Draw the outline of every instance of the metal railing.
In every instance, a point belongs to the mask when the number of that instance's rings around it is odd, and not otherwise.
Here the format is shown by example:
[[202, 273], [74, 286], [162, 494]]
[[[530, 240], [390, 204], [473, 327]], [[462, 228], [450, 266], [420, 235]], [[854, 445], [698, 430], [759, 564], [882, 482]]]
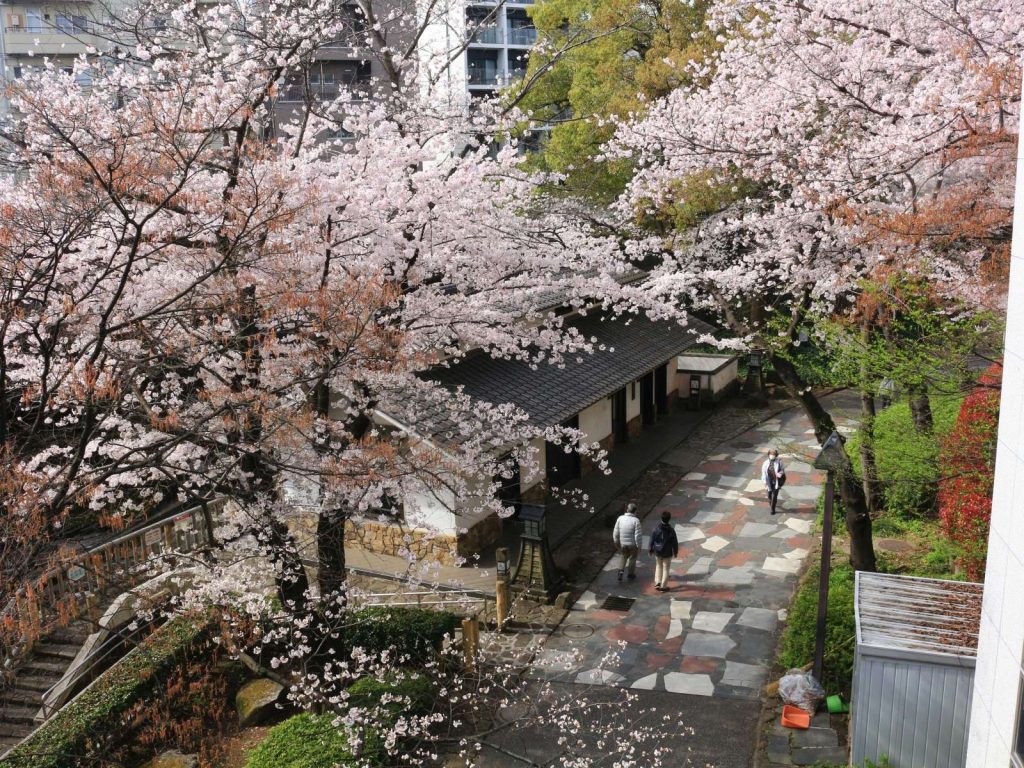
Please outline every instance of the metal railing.
[[445, 589], [424, 591], [371, 593], [354, 595], [352, 601], [353, 607], [383, 606], [433, 608], [449, 606], [469, 609], [475, 607], [474, 613], [487, 614], [489, 605], [493, 602], [493, 598], [483, 594], [466, 590]]
[[51, 567], [31, 583], [20, 589], [0, 612], [0, 637], [4, 637], [6, 647], [0, 657], [0, 670], [10, 670], [13, 660], [27, 653], [38, 639], [60, 623], [66, 624], [82, 615], [96, 597], [105, 593], [109, 584], [123, 591], [134, 586], [152, 573], [154, 564], [163, 563], [164, 554], [190, 552], [213, 545], [213, 515], [225, 504], [222, 498], [183, 511], [112, 539]]

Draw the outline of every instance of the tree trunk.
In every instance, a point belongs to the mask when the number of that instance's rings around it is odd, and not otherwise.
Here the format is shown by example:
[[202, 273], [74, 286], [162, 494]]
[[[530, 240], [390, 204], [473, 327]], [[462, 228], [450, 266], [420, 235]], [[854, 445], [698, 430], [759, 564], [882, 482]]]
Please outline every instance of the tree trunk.
[[882, 511], [884, 505], [881, 486], [878, 476], [874, 447], [873, 424], [875, 417], [874, 397], [869, 392], [862, 389], [861, 394], [861, 403], [862, 409], [860, 455], [862, 470], [862, 480], [867, 507], [871, 514]]
[[317, 577], [321, 599], [326, 599], [334, 595], [342, 595], [347, 579], [345, 547], [345, 521], [347, 517], [342, 510], [322, 510], [319, 515], [317, 529], [318, 572]]
[[916, 430], [922, 434], [931, 434], [933, 430], [933, 420], [927, 388], [921, 385], [910, 385], [908, 389], [908, 399], [914, 425]]
[[[877, 567], [872, 536], [872, 523], [868, 508], [863, 485], [858, 482], [851, 462], [845, 450], [840, 452], [842, 464], [836, 469], [836, 479], [845, 512], [845, 524], [850, 537], [850, 563], [855, 570], [876, 571]], [[773, 364], [788, 392], [800, 402], [812, 424], [819, 444], [823, 444], [836, 429], [833, 419], [810, 389], [802, 380], [792, 363], [785, 358], [772, 356]]]
[[[883, 510], [883, 502], [881, 488], [878, 476], [874, 445], [874, 437], [873, 430], [876, 413], [874, 397], [869, 388], [869, 373], [866, 359], [862, 359], [860, 367], [861, 391], [861, 432], [860, 455], [862, 470], [862, 480], [867, 507], [870, 514], [874, 514]], [[870, 341], [870, 324], [866, 319], [861, 329], [862, 341], [867, 349]]]

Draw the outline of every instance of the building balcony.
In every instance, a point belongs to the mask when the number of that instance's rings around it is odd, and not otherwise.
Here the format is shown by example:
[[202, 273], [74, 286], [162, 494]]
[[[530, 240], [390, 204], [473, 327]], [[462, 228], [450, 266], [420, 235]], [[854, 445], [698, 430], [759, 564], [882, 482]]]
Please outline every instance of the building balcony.
[[531, 26], [527, 27], [514, 27], [510, 26], [508, 30], [508, 45], [515, 46], [531, 47], [535, 44], [537, 37], [537, 32], [535, 28]]
[[500, 28], [496, 25], [480, 26], [472, 31], [470, 39], [472, 43], [486, 45], [501, 45], [503, 42]]

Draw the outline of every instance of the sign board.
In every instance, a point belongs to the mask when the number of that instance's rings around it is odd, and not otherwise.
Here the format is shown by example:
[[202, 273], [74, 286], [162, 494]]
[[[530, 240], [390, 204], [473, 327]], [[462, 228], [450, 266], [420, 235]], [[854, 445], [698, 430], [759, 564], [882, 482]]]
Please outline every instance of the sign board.
[[68, 568], [66, 572], [67, 578], [71, 581], [76, 582], [85, 577], [86, 573], [85, 569], [80, 565], [76, 565]]

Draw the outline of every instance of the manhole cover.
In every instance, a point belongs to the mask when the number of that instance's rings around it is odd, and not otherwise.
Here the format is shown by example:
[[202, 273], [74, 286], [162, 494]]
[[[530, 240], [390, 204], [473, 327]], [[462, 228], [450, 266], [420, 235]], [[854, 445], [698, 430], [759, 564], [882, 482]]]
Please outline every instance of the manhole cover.
[[601, 607], [604, 609], [613, 611], [628, 612], [635, 601], [635, 598], [632, 598], [620, 596], [610, 595], [604, 601]]
[[570, 624], [562, 627], [561, 634], [564, 636], [573, 639], [583, 639], [592, 636], [595, 631], [593, 626], [585, 624]]

